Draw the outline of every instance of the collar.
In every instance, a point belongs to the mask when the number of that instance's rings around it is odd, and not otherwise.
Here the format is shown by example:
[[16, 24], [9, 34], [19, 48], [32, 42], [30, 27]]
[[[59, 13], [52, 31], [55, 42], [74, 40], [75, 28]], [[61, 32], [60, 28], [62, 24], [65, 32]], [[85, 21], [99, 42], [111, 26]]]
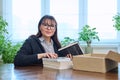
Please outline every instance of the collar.
[[[41, 37], [38, 39], [42, 42], [46, 42], [46, 41], [44, 37]], [[53, 44], [53, 40], [51, 38], [51, 44]]]

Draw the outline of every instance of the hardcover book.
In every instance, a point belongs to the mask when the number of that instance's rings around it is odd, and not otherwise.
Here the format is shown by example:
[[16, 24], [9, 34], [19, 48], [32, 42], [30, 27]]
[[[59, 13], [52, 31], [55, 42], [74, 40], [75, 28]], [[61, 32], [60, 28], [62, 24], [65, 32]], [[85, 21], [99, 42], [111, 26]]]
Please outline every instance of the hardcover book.
[[75, 43], [72, 43], [66, 46], [59, 49], [58, 48], [59, 53], [63, 56], [65, 56], [70, 53], [70, 54], [74, 55], [78, 55], [83, 54], [83, 52], [81, 48], [82, 47], [80, 47], [78, 42], [73, 42]]
[[43, 61], [43, 67], [51, 68], [56, 69], [67, 69], [72, 68], [73, 64], [70, 58], [64, 57], [59, 57], [55, 59], [48, 58], [44, 58], [42, 59]]

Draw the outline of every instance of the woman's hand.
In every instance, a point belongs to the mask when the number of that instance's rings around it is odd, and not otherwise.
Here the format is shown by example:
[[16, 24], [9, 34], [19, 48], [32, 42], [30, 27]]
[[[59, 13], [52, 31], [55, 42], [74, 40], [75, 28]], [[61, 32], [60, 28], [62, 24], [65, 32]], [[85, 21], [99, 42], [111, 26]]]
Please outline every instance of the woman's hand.
[[67, 54], [66, 58], [67, 57], [70, 58], [72, 61], [73, 56], [71, 54]]
[[57, 58], [59, 56], [55, 53], [44, 53], [44, 57], [51, 58]]
[[45, 57], [50, 58], [57, 58], [59, 56], [55, 53], [44, 53], [36, 55], [38, 56], [38, 59], [45, 58]]

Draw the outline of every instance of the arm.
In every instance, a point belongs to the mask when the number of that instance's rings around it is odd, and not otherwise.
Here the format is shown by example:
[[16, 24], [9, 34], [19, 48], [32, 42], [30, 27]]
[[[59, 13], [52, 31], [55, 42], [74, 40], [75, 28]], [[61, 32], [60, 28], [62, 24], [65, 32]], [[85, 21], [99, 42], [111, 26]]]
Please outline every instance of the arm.
[[15, 65], [18, 66], [26, 66], [34, 64], [41, 64], [42, 66], [42, 58], [44, 57], [53, 58], [57, 58], [57, 54], [51, 53], [45, 53], [45, 50], [44, 52], [42, 45], [41, 47], [40, 42], [39, 44], [36, 40], [32, 39], [27, 39], [20, 49], [15, 57], [14, 62]]
[[[27, 39], [22, 46], [15, 57], [14, 62], [15, 65], [18, 66], [24, 66], [40, 63], [38, 64], [42, 64], [42, 60], [40, 59], [38, 59], [37, 54], [33, 54], [36, 52], [33, 52], [33, 48], [32, 47], [33, 45], [31, 45], [31, 40], [29, 40]], [[34, 45], [34, 46], [35, 46], [36, 45]]]

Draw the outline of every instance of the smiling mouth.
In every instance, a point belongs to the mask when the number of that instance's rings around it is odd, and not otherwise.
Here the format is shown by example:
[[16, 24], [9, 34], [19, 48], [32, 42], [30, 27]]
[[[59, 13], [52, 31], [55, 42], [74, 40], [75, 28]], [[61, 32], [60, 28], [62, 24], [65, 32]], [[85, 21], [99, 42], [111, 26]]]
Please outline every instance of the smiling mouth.
[[51, 32], [46, 31], [47, 34], [50, 34]]

